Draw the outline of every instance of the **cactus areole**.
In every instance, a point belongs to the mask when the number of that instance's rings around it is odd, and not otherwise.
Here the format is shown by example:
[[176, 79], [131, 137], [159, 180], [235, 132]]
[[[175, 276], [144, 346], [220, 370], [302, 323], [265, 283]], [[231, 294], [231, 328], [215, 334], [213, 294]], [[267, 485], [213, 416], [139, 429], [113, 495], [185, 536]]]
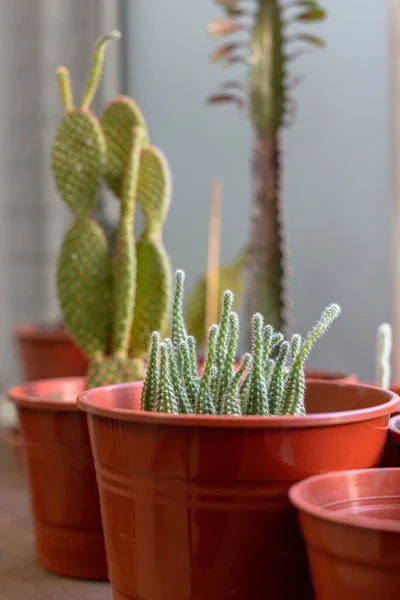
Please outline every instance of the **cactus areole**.
[[[255, 139], [251, 155], [251, 173], [253, 196], [250, 211], [248, 254], [244, 303], [247, 321], [245, 332], [246, 344], [251, 345], [251, 315], [260, 311], [267, 322], [279, 331], [286, 328], [288, 319], [288, 309], [285, 292], [286, 257], [280, 184], [281, 170], [279, 135], [282, 128], [290, 116], [290, 109], [293, 102], [289, 95], [295, 83], [288, 78], [287, 66], [289, 61], [302, 53], [302, 48], [292, 51], [293, 43], [310, 44], [320, 47], [324, 45], [323, 40], [313, 35], [305, 34], [290, 35], [289, 28], [293, 22], [308, 23], [321, 20], [325, 17], [325, 12], [315, 0], [295, 0], [283, 6], [278, 0], [256, 0], [250, 4], [238, 0], [221, 0], [217, 2], [225, 13], [225, 18], [213, 20], [209, 25], [209, 33], [217, 39], [235, 36], [226, 41], [213, 52], [211, 60], [225, 64], [247, 64], [247, 82], [229, 81], [224, 84], [220, 92], [210, 97], [209, 102], [213, 104], [233, 102], [249, 114], [255, 133]], [[243, 33], [248, 36], [248, 41], [241, 38]]]
[[[111, 101], [99, 119], [91, 110], [90, 106], [100, 80], [107, 43], [120, 37], [119, 31], [98, 39], [93, 57], [87, 85], [80, 104], [74, 107], [68, 70], [62, 66], [56, 71], [65, 114], [52, 141], [51, 166], [57, 191], [75, 217], [63, 240], [58, 257], [56, 279], [58, 297], [65, 324], [76, 343], [90, 360], [87, 387], [132, 381], [143, 378], [144, 359], [150, 332], [164, 328], [170, 299], [171, 275], [169, 261], [161, 240], [161, 231], [170, 203], [170, 173], [166, 159], [158, 149], [150, 145], [145, 120], [132, 98], [121, 96]], [[99, 186], [103, 181], [120, 202], [120, 213], [113, 254], [110, 249], [104, 231], [91, 216], [97, 201]], [[136, 200], [143, 214], [144, 229], [136, 243], [133, 235]]]

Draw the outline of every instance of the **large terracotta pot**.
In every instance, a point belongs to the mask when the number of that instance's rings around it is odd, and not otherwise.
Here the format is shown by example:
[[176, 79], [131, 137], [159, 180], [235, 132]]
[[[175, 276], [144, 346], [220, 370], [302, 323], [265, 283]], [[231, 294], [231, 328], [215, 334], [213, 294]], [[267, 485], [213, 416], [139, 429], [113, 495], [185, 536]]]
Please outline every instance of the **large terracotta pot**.
[[104, 579], [108, 578], [96, 479], [85, 415], [76, 408], [76, 397], [84, 388], [84, 378], [67, 378], [37, 381], [11, 388], [8, 392], [8, 398], [16, 404], [24, 443], [38, 559], [43, 568], [58, 574], [89, 579]]
[[289, 492], [290, 498], [299, 511], [300, 523], [307, 547], [316, 600], [398, 600], [400, 596], [400, 469], [372, 469], [368, 470], [329, 473], [312, 477], [295, 485]]
[[88, 413], [88, 423], [98, 480], [109, 570], [115, 600], [251, 600], [311, 598], [311, 588], [304, 549], [294, 510], [287, 497], [288, 488], [294, 482], [316, 473], [346, 469], [371, 467], [379, 463], [386, 438], [389, 416], [398, 403], [398, 397], [388, 391], [361, 385], [314, 381], [307, 385], [307, 416], [237, 417], [162, 414], [137, 411], [136, 399], [141, 389], [138, 383], [89, 390], [79, 396], [77, 405]]
[[63, 377], [85, 376], [88, 368], [88, 360], [74, 343], [65, 329], [61, 327], [41, 326], [30, 324], [25, 324], [18, 327], [14, 331], [25, 381]]

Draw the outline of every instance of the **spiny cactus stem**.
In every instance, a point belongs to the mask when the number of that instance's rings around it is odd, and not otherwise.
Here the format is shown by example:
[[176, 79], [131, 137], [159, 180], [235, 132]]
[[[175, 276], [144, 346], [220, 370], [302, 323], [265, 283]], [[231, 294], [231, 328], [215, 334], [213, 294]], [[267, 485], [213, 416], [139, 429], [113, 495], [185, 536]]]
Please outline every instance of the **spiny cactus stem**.
[[57, 80], [58, 82], [60, 95], [64, 110], [67, 113], [72, 111], [74, 107], [71, 87], [71, 83], [69, 70], [65, 67], [58, 67], [56, 71]]
[[98, 39], [94, 53], [92, 58], [92, 62], [89, 74], [87, 85], [82, 98], [81, 105], [82, 110], [88, 110], [90, 106], [97, 89], [102, 72], [104, 61], [105, 51], [107, 44], [111, 41], [121, 39], [121, 33], [118, 31], [112, 31], [111, 33]]

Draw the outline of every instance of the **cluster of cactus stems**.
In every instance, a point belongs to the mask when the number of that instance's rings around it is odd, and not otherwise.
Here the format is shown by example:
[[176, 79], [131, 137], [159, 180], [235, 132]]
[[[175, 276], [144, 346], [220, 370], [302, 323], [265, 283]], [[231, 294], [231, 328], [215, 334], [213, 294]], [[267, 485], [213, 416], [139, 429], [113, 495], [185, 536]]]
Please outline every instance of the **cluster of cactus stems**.
[[258, 310], [279, 332], [287, 328], [289, 308], [285, 290], [285, 279], [287, 272], [284, 224], [280, 187], [280, 162], [279, 133], [288, 120], [294, 103], [290, 93], [297, 81], [288, 76], [288, 63], [302, 53], [304, 48], [293, 48], [293, 44], [324, 46], [324, 41], [315, 35], [304, 33], [290, 34], [290, 26], [294, 23], [316, 23], [325, 17], [325, 11], [316, 0], [255, 0], [248, 2], [241, 0], [214, 0], [224, 12], [224, 17], [212, 20], [209, 25], [209, 34], [215, 38], [225, 40], [212, 54], [212, 60], [224, 65], [244, 64], [247, 68], [245, 81], [229, 80], [224, 83], [220, 91], [209, 98], [210, 104], [234, 103], [248, 114], [255, 131], [255, 138], [251, 159], [251, 174], [253, 195], [250, 212], [250, 224], [247, 248], [248, 254], [245, 270], [244, 307], [246, 316], [245, 339], [249, 345], [251, 336], [251, 315]]
[[[74, 107], [69, 72], [64, 66], [57, 69], [57, 77], [65, 113], [55, 134], [52, 146], [51, 165], [57, 191], [75, 216], [62, 242], [57, 264], [57, 293], [65, 324], [77, 344], [90, 359], [87, 387], [118, 383], [142, 378], [144, 373], [144, 360], [151, 331], [163, 329], [167, 319], [171, 293], [171, 271], [168, 258], [162, 243], [161, 232], [170, 201], [170, 174], [167, 162], [161, 152], [150, 144], [145, 121], [140, 109], [130, 97], [118, 96], [108, 104], [99, 119], [92, 111], [90, 107], [101, 77], [107, 43], [120, 37], [119, 32], [114, 32], [97, 40], [87, 84], [79, 105]], [[113, 251], [109, 246], [104, 230], [93, 218], [99, 187], [103, 181], [120, 202], [120, 213]], [[134, 230], [136, 200], [143, 215], [143, 232], [135, 243]]]
[[141, 410], [180, 414], [223, 415], [231, 416], [250, 415], [257, 416], [280, 415], [306, 415], [304, 365], [316, 340], [320, 338], [340, 313], [340, 307], [335, 303], [327, 307], [316, 324], [303, 340], [299, 334], [294, 334], [289, 341], [269, 324], [265, 324], [261, 313], [254, 314], [252, 320], [252, 351], [244, 355], [239, 364], [234, 364], [239, 340], [239, 317], [232, 309], [234, 301], [233, 293], [229, 290], [223, 293], [219, 323], [211, 326], [208, 334], [207, 353], [203, 371], [200, 375], [197, 367], [195, 339], [187, 334], [182, 312], [184, 275], [183, 271], [176, 271], [175, 292], [173, 303], [171, 337], [161, 341], [159, 333], [152, 332], [148, 358], [148, 365], [141, 396]]
[[376, 370], [376, 382], [378, 386], [386, 389], [390, 387], [391, 373], [391, 369], [390, 364], [392, 344], [392, 331], [391, 327], [388, 323], [384, 323], [379, 326], [377, 334]]

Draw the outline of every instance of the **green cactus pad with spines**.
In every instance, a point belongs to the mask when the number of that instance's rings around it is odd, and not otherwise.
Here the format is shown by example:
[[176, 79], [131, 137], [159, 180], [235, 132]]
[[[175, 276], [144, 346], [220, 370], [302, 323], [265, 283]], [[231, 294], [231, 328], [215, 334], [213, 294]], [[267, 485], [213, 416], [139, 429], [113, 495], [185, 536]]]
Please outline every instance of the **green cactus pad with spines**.
[[140, 164], [138, 190], [138, 200], [144, 219], [144, 228], [147, 233], [151, 233], [159, 231], [165, 219], [170, 204], [171, 186], [171, 176], [168, 164], [162, 152], [153, 146], [148, 146], [142, 150]]
[[74, 110], [64, 116], [58, 128], [53, 141], [51, 153], [51, 167], [57, 190], [63, 200], [76, 216], [87, 216], [96, 203], [96, 192], [99, 185], [106, 154], [106, 145], [103, 132], [96, 117], [90, 112], [83, 112], [79, 110]]
[[125, 357], [123, 358], [112, 356], [107, 356], [91, 361], [86, 382], [86, 389], [97, 387], [122, 383], [128, 383], [134, 381], [139, 381], [143, 380], [144, 374], [144, 362], [139, 359], [134, 359]]
[[93, 358], [104, 354], [107, 349], [111, 327], [111, 266], [107, 241], [103, 231], [94, 220], [84, 217], [75, 219], [67, 232], [60, 250], [57, 266], [57, 292], [63, 317], [67, 328], [78, 345], [88, 357]]
[[[120, 96], [113, 100], [105, 109], [100, 120], [101, 126], [104, 132], [107, 147], [105, 168], [103, 175], [105, 181], [108, 186], [118, 198], [121, 198], [124, 173], [131, 145], [131, 132], [134, 127], [141, 126], [146, 129], [146, 122], [140, 110], [134, 101], [130, 98], [126, 96]], [[146, 138], [145, 145], [148, 143]]]
[[128, 352], [135, 300], [137, 271], [136, 266], [136, 254], [133, 233], [134, 225], [135, 203], [138, 178], [140, 155], [144, 137], [144, 130], [138, 126], [131, 133], [131, 147], [126, 167], [121, 199], [121, 214], [117, 233], [116, 246], [113, 267], [113, 308], [112, 341], [111, 350], [113, 354], [120, 356], [127, 356]]
[[137, 357], [145, 356], [147, 350], [149, 337], [153, 330], [163, 331], [168, 319], [168, 315], [171, 298], [171, 268], [167, 254], [163, 247], [150, 237], [143, 237], [137, 242], [136, 249], [137, 271], [137, 282], [135, 306], [130, 346], [130, 354]]

